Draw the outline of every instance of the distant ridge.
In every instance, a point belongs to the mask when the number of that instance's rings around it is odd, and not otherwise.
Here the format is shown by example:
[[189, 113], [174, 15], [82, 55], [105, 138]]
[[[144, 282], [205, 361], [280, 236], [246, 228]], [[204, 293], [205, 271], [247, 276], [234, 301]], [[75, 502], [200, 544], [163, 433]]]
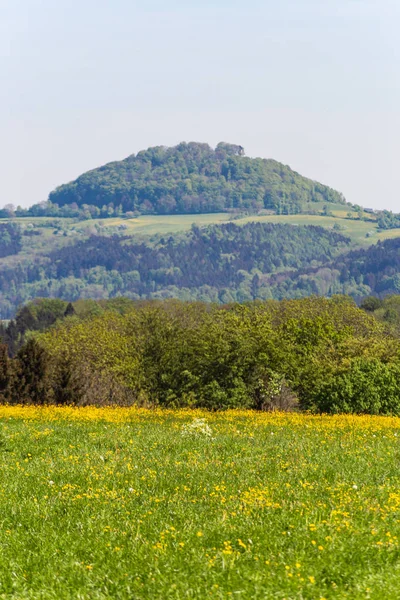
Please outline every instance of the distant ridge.
[[174, 147], [157, 146], [140, 152], [121, 161], [113, 162], [83, 174], [74, 181], [57, 187], [49, 196], [50, 201], [61, 206], [73, 204], [101, 207], [111, 205], [115, 208], [119, 206], [124, 213], [131, 211], [141, 214], [187, 214], [217, 212], [228, 210], [272, 210], [282, 214], [294, 214], [308, 211], [314, 202], [347, 203], [341, 193], [319, 183], [301, 176], [290, 168], [274, 160], [246, 157], [242, 146], [220, 142], [214, 150], [208, 144], [183, 142]]

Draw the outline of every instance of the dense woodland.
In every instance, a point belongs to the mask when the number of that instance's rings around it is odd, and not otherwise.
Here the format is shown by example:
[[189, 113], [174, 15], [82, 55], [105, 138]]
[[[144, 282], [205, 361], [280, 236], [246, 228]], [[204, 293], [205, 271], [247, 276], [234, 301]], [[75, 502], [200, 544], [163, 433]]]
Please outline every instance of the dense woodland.
[[21, 250], [22, 247], [21, 242], [21, 236], [22, 236], [20, 228], [12, 223], [4, 223], [0, 225], [0, 258], [3, 258], [12, 255], [18, 254]]
[[[18, 260], [0, 264], [0, 310], [2, 318], [12, 318], [18, 306], [36, 297], [50, 297], [73, 301], [82, 298], [106, 299], [123, 295], [134, 299], [157, 298], [175, 298], [223, 303], [259, 299], [271, 299], [298, 298], [313, 295], [329, 296], [343, 293], [360, 299], [371, 294], [383, 296], [400, 292], [400, 239], [396, 238], [359, 250], [350, 250], [350, 240], [338, 231], [312, 226], [297, 226], [252, 222], [240, 227], [233, 223], [199, 228], [194, 225], [189, 232], [149, 238], [95, 235], [81, 241], [72, 240], [66, 246], [40, 255], [27, 256], [18, 261], [22, 233], [16, 225], [0, 224], [0, 252]], [[34, 234], [35, 230], [27, 230], [24, 235]]]
[[130, 291], [144, 297], [156, 289], [163, 289], [170, 286], [193, 288], [209, 285], [220, 290], [231, 287], [236, 289], [251, 272], [271, 273], [277, 270], [298, 268], [311, 262], [325, 262], [337, 254], [339, 250], [349, 244], [350, 240], [341, 234], [318, 227], [296, 227], [263, 223], [249, 223], [243, 227], [231, 224], [201, 228], [193, 226], [190, 233], [159, 238], [154, 244], [133, 243], [126, 238], [93, 236], [88, 241], [54, 252], [49, 256], [51, 263], [45, 273], [58, 279], [70, 276], [78, 278], [86, 275], [90, 270], [98, 267], [117, 272], [123, 281], [125, 274], [125, 291]]
[[[73, 301], [83, 298], [105, 299], [126, 296], [132, 299], [160, 298], [174, 298], [222, 303], [306, 297], [311, 295], [330, 296], [336, 294], [350, 295], [359, 300], [371, 294], [383, 296], [400, 292], [400, 237], [380, 243], [366, 249], [350, 250], [350, 240], [339, 231], [313, 226], [300, 226], [251, 222], [243, 226], [232, 223], [201, 228], [193, 225], [189, 232], [140, 238], [121, 236], [93, 235], [80, 241], [71, 240], [65, 245], [41, 255], [26, 256], [18, 261], [21, 233], [16, 225], [0, 224], [0, 235], [4, 241], [0, 251], [11, 256], [0, 265], [0, 309], [2, 318], [12, 318], [18, 306], [36, 297], [47, 297]], [[24, 234], [34, 234], [29, 229]]]
[[17, 306], [35, 297], [57, 297], [67, 300], [76, 300], [81, 297], [104, 298], [124, 295], [134, 299], [147, 298], [178, 297], [188, 300], [197, 299], [222, 303], [274, 297], [268, 282], [268, 274], [327, 263], [348, 247], [350, 240], [338, 232], [315, 226], [295, 226], [252, 222], [242, 226], [231, 224], [201, 228], [195, 226], [187, 233], [159, 236], [141, 241], [125, 237], [92, 236], [88, 239], [50, 252], [44, 257], [19, 263], [17, 266], [5, 264], [0, 267], [0, 307], [3, 319], [13, 315]]
[[323, 204], [323, 214], [331, 215], [330, 206], [340, 204], [349, 209], [348, 218], [377, 221], [380, 229], [400, 228], [400, 215], [386, 210], [378, 211], [347, 203], [343, 195], [329, 187], [304, 177], [283, 164], [271, 159], [252, 158], [246, 157], [242, 146], [222, 142], [214, 149], [206, 144], [191, 142], [172, 147], [159, 146], [147, 149], [120, 161], [116, 161], [84, 173], [74, 181], [60, 186], [50, 193], [48, 200], [34, 205], [29, 208], [15, 207], [9, 203], [0, 210], [0, 218], [33, 217], [71, 218], [80, 220], [105, 219], [112, 217], [132, 218], [142, 215], [196, 214], [222, 212], [256, 214], [265, 210], [284, 215], [320, 213]]
[[382, 296], [389, 294], [395, 294], [400, 292], [400, 238], [379, 242], [367, 248], [353, 251], [341, 255], [322, 267], [301, 269], [292, 273], [271, 276], [270, 281], [274, 296], [279, 299], [286, 297], [307, 296], [312, 294], [323, 295], [330, 295], [339, 291], [361, 299], [371, 293]]
[[313, 202], [345, 203], [344, 197], [333, 189], [303, 177], [286, 166], [273, 160], [245, 158], [243, 147], [220, 142], [214, 151], [208, 144], [194, 143], [182, 143], [172, 148], [161, 146], [148, 149], [118, 162], [111, 163], [83, 174], [77, 180], [59, 187], [49, 195], [49, 199], [53, 205], [81, 208], [85, 205], [88, 214], [94, 216], [119, 213], [136, 212], [140, 214], [160, 214], [217, 212], [229, 209], [249, 209], [253, 211], [272, 209], [281, 214], [293, 214], [301, 212]]
[[278, 409], [381, 414], [400, 414], [400, 339], [398, 323], [385, 317], [385, 301], [400, 307], [399, 297], [381, 301], [371, 298], [360, 309], [349, 297], [335, 296], [331, 299], [313, 298], [278, 302], [274, 301], [224, 305], [170, 301], [135, 302], [125, 299], [103, 302], [79, 301], [73, 305], [59, 300], [35, 301], [19, 311], [17, 319], [2, 329], [3, 344], [0, 348], [0, 394], [3, 402], [78, 404], [138, 404], [143, 406], [202, 407], [213, 409], [244, 407], [266, 410]]

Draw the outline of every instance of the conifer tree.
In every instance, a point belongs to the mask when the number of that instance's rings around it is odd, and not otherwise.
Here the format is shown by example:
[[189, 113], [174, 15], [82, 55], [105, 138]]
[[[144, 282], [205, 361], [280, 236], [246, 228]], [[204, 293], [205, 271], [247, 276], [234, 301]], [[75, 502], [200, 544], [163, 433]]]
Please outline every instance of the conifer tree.
[[19, 347], [20, 341], [20, 335], [18, 329], [14, 320], [11, 320], [6, 329], [5, 334], [3, 338], [4, 343], [8, 346], [8, 352], [9, 356], [13, 357], [17, 351]]
[[56, 404], [65, 405], [75, 405], [79, 403], [83, 393], [83, 382], [78, 378], [71, 362], [63, 358], [59, 362], [53, 389], [54, 391], [54, 399]]
[[27, 332], [26, 331], [35, 329], [36, 321], [35, 317], [31, 312], [28, 306], [24, 306], [18, 313], [16, 319], [16, 326], [18, 331], [23, 335]]
[[17, 352], [17, 360], [18, 370], [14, 388], [14, 401], [22, 403], [45, 404], [50, 400], [50, 393], [49, 360], [47, 352], [33, 339], [31, 339]]
[[67, 317], [72, 316], [76, 314], [75, 310], [71, 302], [69, 302], [66, 308], [64, 313], [64, 317]]
[[0, 344], [0, 400], [5, 402], [9, 400], [11, 391], [12, 379], [12, 375], [11, 362], [8, 355], [8, 349], [6, 344]]

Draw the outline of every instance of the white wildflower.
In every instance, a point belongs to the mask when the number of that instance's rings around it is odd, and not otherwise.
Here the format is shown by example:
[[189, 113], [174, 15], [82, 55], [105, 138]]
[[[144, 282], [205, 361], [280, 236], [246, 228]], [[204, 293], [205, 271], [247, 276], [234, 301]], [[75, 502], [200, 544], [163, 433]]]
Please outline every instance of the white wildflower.
[[190, 423], [183, 425], [181, 431], [183, 436], [192, 436], [197, 437], [212, 438], [212, 430], [204, 418], [196, 418]]

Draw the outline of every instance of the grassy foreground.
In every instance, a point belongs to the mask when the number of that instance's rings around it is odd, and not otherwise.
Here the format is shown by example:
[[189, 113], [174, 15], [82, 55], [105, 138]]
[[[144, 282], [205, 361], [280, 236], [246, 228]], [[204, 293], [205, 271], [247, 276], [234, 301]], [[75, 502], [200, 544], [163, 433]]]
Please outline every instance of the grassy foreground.
[[301, 415], [258, 414], [242, 411], [211, 414], [198, 411], [152, 411], [125, 409], [0, 407], [0, 598], [71, 599], [180, 599], [185, 598], [300, 599], [347, 598], [398, 599], [400, 595], [400, 419], [371, 417], [316, 417]]

